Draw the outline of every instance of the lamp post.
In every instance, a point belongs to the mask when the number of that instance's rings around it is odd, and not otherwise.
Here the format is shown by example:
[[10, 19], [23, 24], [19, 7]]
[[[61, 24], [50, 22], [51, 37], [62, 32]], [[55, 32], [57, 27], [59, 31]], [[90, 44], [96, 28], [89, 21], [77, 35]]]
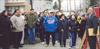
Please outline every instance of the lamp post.
[[58, 0], [59, 4], [59, 9], [58, 9], [60, 12], [61, 8], [61, 0]]
[[30, 0], [31, 8], [32, 10], [33, 8], [33, 0]]

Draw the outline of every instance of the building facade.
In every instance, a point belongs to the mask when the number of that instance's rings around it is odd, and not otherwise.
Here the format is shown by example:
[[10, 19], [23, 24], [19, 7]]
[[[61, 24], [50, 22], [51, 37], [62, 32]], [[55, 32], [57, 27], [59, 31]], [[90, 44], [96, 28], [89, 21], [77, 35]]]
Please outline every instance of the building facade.
[[5, 0], [0, 0], [0, 12], [2, 12], [5, 8]]
[[32, 5], [33, 3], [33, 9], [37, 12], [41, 12], [47, 9], [53, 9], [53, 6], [52, 1], [46, 0], [33, 0]]
[[5, 3], [5, 8], [11, 11], [12, 12], [16, 9], [17, 9], [29, 10], [31, 8], [29, 0], [6, 0]]

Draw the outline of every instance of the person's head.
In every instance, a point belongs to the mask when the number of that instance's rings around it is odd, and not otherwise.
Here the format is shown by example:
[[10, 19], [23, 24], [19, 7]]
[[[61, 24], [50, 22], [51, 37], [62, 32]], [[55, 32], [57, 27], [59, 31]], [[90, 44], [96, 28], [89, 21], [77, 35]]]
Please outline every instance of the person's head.
[[99, 4], [96, 4], [96, 7], [99, 7]]
[[28, 10], [27, 9], [26, 14], [30, 14], [30, 10]]
[[48, 11], [43, 11], [44, 16], [48, 16]]
[[12, 13], [8, 12], [8, 16], [11, 17], [12, 15]]
[[30, 13], [34, 13], [34, 9], [30, 9]]
[[48, 12], [49, 10], [50, 9], [45, 9], [44, 12]]
[[34, 11], [34, 9], [30, 9], [30, 11]]
[[60, 19], [64, 19], [65, 17], [64, 13], [63, 15], [62, 13], [59, 17]]
[[71, 18], [73, 20], [75, 20], [75, 16], [72, 15]]
[[71, 11], [71, 15], [75, 15], [75, 11]]
[[40, 17], [44, 16], [43, 12], [40, 12], [39, 14], [39, 18]]
[[69, 15], [65, 18], [70, 19], [71, 16]]
[[94, 12], [94, 11], [93, 7], [89, 7], [87, 11], [88, 14], [93, 14]]
[[3, 10], [5, 11], [2, 11], [0, 15], [3, 16], [8, 16], [8, 12], [9, 14], [8, 10]]
[[77, 20], [81, 20], [81, 16], [79, 16], [78, 15]]
[[18, 9], [20, 10], [20, 14], [23, 15], [24, 15], [25, 10], [23, 9]]
[[37, 16], [38, 16], [37, 12], [34, 12], [34, 15]]
[[87, 19], [86, 18], [84, 13], [81, 18], [83, 20]]
[[20, 16], [21, 13], [19, 9], [17, 9], [14, 11], [14, 15], [19, 16]]
[[54, 12], [50, 12], [49, 15], [50, 16], [54, 16]]
[[56, 13], [57, 17], [58, 16], [62, 15], [62, 13], [58, 11]]

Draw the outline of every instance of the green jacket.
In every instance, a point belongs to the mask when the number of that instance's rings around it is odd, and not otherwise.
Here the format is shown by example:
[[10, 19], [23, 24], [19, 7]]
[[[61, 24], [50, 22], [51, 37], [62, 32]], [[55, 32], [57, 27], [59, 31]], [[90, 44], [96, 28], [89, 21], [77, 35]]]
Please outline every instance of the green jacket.
[[34, 16], [34, 14], [27, 14], [26, 17], [28, 27], [35, 27], [36, 22], [37, 20], [37, 16]]

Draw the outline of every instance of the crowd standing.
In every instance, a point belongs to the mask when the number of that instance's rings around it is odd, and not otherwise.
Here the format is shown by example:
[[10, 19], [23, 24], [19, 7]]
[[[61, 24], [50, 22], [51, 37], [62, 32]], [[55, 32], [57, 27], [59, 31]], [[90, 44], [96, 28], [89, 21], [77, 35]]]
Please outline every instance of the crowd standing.
[[26, 11], [23, 13], [18, 9], [15, 10], [14, 13], [10, 14], [8, 10], [3, 10], [5, 11], [1, 12], [0, 17], [0, 47], [3, 49], [10, 49], [11, 46], [16, 49], [19, 49], [19, 47], [23, 47], [24, 43], [25, 45], [25, 41], [26, 37], [28, 42], [30, 43], [28, 44], [33, 44], [33, 46], [36, 42], [36, 38], [39, 37], [42, 44], [45, 44], [46, 47], [48, 47], [50, 43], [50, 39], [52, 39], [52, 46], [55, 46], [57, 41], [59, 43], [60, 47], [66, 47], [66, 40], [69, 39], [70, 39], [70, 45], [69, 49], [76, 48], [76, 42], [77, 36], [82, 40], [85, 30], [87, 33], [90, 49], [96, 49], [96, 36], [89, 36], [88, 34], [88, 30], [89, 28], [93, 28], [94, 34], [98, 33], [97, 32], [98, 24], [98, 19], [97, 19], [93, 9], [93, 7], [90, 7], [87, 11], [86, 13], [82, 14], [79, 13], [75, 11], [70, 11], [70, 14], [68, 16], [64, 16], [66, 15], [62, 12], [60, 11], [49, 11], [48, 9], [43, 11], [38, 14], [38, 13], [33, 10], [35, 9], [31, 9], [28, 11]]

